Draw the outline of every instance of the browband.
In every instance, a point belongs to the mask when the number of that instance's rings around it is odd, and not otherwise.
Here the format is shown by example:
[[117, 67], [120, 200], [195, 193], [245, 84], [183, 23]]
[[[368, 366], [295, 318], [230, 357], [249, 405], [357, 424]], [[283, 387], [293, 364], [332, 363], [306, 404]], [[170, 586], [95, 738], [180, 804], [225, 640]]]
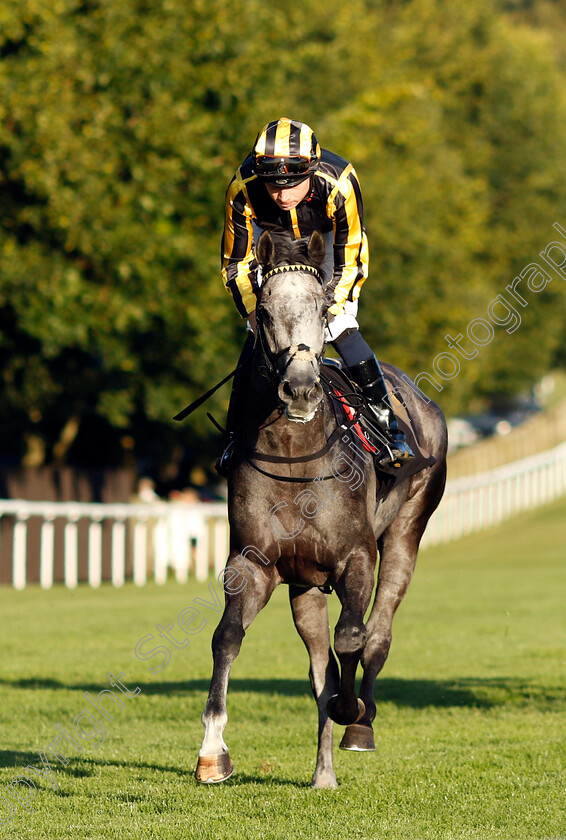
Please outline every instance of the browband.
[[295, 264], [287, 265], [276, 267], [267, 272], [262, 278], [262, 283], [266, 282], [269, 278], [280, 273], [292, 271], [305, 271], [314, 275], [321, 284], [323, 283], [322, 277], [318, 269], [311, 265]]

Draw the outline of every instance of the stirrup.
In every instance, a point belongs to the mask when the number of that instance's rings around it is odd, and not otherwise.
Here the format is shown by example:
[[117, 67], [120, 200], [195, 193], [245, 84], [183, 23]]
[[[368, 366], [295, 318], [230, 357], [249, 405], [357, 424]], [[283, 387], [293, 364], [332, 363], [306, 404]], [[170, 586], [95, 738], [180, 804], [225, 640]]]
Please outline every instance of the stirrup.
[[404, 464], [412, 460], [416, 457], [406, 440], [395, 440], [391, 449], [395, 460], [403, 464]]
[[[396, 418], [392, 409], [382, 407], [371, 403], [367, 404], [383, 435], [383, 439], [379, 442], [385, 446], [385, 452], [379, 460], [379, 466], [399, 468], [416, 457], [406, 440], [404, 433], [398, 426]], [[362, 419], [362, 427], [364, 426]]]
[[386, 433], [389, 439], [387, 446], [387, 453], [386, 457], [380, 460], [380, 465], [385, 466], [400, 468], [416, 457], [406, 440], [405, 436], [399, 428], [395, 429], [389, 428]]

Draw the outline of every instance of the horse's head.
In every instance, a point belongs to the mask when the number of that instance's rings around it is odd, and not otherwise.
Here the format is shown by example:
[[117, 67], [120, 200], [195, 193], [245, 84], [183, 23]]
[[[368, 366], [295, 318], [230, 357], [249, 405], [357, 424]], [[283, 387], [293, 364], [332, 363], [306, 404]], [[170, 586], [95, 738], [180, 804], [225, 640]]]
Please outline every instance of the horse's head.
[[298, 422], [307, 422], [312, 419], [323, 395], [319, 379], [319, 367], [324, 347], [326, 301], [319, 269], [324, 257], [324, 240], [318, 232], [314, 232], [309, 239], [292, 241], [263, 232], [257, 244], [256, 255], [262, 268], [263, 280], [257, 307], [257, 331], [266, 366], [278, 384], [278, 395], [288, 419]]

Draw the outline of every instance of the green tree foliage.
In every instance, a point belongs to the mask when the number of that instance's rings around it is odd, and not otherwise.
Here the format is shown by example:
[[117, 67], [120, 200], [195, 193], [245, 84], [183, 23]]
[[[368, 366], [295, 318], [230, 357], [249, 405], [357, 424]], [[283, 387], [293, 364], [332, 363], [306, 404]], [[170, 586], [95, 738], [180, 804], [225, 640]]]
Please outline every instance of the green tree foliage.
[[[0, 354], [2, 365], [2, 450], [22, 454], [31, 435], [44, 442], [46, 459], [63, 456], [70, 429], [98, 418], [114, 442], [112, 459], [120, 459], [123, 445], [161, 459], [175, 442], [194, 446], [207, 464], [218, 441], [202, 409], [180, 430], [170, 416], [223, 376], [235, 363], [243, 336], [242, 325], [219, 277], [219, 247], [226, 184], [264, 122], [286, 113], [312, 123], [323, 145], [353, 160], [362, 181], [371, 249], [371, 274], [362, 294], [361, 321], [379, 356], [405, 367], [411, 374], [430, 369], [436, 355], [447, 348], [443, 335], [460, 333], [550, 240], [553, 220], [566, 221], [563, 139], [565, 124], [564, 77], [552, 37], [497, 10], [486, 0], [452, 4], [438, 0], [326, 2], [323, 14], [318, 0], [270, 5], [257, 0], [22, 0], [18, 5], [0, 0]], [[557, 279], [524, 310], [522, 327], [511, 336], [502, 332], [446, 386], [438, 401], [447, 411], [465, 411], [471, 400], [528, 387], [550, 364], [564, 330], [564, 288]], [[227, 387], [210, 403], [221, 419], [228, 397]]]
[[[422, 370], [431, 371], [436, 354], [450, 350], [443, 336], [464, 333], [470, 320], [486, 316], [487, 306], [527, 263], [533, 262], [554, 233], [551, 223], [564, 217], [566, 205], [563, 144], [566, 115], [563, 80], [547, 36], [511, 24], [487, 3], [454, 4], [419, 0], [389, 6], [388, 28], [375, 16], [364, 66], [370, 66], [369, 44], [376, 45], [381, 62], [374, 62], [375, 76], [341, 111], [341, 144], [362, 175], [372, 256], [371, 278], [363, 291], [362, 321], [379, 353], [415, 374]], [[471, 400], [515, 393], [533, 383], [551, 364], [559, 336], [564, 329], [564, 286], [558, 279], [521, 314], [522, 326], [510, 336], [500, 326], [492, 343], [472, 361], [462, 361], [458, 378], [444, 383], [439, 402], [446, 411], [467, 411]]]

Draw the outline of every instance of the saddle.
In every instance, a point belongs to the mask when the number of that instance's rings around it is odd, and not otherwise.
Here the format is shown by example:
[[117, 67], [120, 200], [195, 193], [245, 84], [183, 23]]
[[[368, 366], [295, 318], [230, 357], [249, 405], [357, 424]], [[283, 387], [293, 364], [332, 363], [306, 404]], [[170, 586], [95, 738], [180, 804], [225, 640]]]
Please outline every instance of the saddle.
[[[407, 441], [416, 457], [400, 467], [384, 466], [379, 463], [386, 452], [386, 445], [376, 436], [368, 436], [360, 422], [351, 425], [350, 434], [354, 435], [357, 446], [372, 455], [375, 468], [381, 483], [386, 485], [388, 492], [397, 484], [436, 463], [436, 459], [422, 448], [418, 441], [407, 406], [394, 393], [390, 393], [390, 400], [400, 428], [404, 432]], [[321, 367], [321, 379], [327, 392], [331, 396], [338, 425], [354, 418], [356, 414], [366, 419], [369, 426], [376, 428], [376, 420], [358, 386], [350, 378], [339, 361], [325, 358]]]

